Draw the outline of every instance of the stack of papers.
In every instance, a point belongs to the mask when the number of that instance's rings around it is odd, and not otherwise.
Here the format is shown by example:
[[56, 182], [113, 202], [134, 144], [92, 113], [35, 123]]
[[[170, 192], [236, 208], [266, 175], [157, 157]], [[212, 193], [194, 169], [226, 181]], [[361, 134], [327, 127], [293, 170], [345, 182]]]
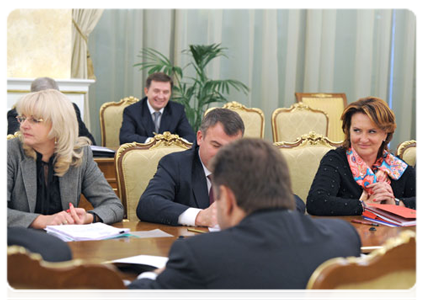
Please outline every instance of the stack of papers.
[[118, 228], [102, 223], [90, 223], [92, 224], [76, 225], [61, 225], [47, 226], [45, 229], [48, 233], [57, 237], [67, 242], [72, 241], [100, 240], [119, 237], [124, 236], [129, 232], [129, 228]]
[[112, 263], [117, 264], [135, 264], [149, 266], [156, 268], [160, 268], [165, 267], [166, 263], [167, 263], [168, 259], [167, 257], [158, 256], [144, 255], [137, 255], [139, 256], [135, 256], [119, 259], [112, 261]]
[[126, 273], [131, 273], [138, 274], [155, 270], [155, 269], [165, 267], [166, 263], [169, 259], [166, 257], [146, 255], [139, 255], [137, 256], [129, 257], [115, 260], [110, 262], [123, 272]]
[[416, 226], [416, 210], [400, 206], [395, 205], [381, 204], [369, 204], [363, 213], [364, 220], [365, 219], [372, 221], [389, 226]]
[[114, 157], [115, 151], [109, 148], [100, 146], [92, 145], [91, 144], [91, 148], [94, 157]]

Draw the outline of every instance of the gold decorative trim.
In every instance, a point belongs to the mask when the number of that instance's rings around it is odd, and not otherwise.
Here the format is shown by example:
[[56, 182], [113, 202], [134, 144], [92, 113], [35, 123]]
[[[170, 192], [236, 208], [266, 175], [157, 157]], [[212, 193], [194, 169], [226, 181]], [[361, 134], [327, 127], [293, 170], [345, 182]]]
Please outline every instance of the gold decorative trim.
[[53, 269], [65, 268], [81, 266], [84, 265], [83, 261], [80, 259], [75, 259], [70, 261], [56, 262], [50, 262], [43, 260], [42, 256], [40, 254], [31, 252], [22, 246], [12, 245], [14, 246], [8, 246], [7, 250], [7, 254], [8, 256], [15, 255], [24, 255], [28, 256], [28, 258], [39, 263], [39, 265], [43, 267], [47, 267]]
[[313, 273], [310, 278], [307, 285], [307, 289], [311, 289], [315, 284], [318, 278], [321, 274], [323, 270], [329, 267], [336, 265], [344, 265], [348, 264], [361, 265], [367, 265], [370, 261], [375, 260], [379, 257], [383, 256], [389, 251], [395, 248], [404, 244], [408, 244], [411, 239], [416, 239], [416, 233], [410, 230], [406, 230], [401, 232], [398, 236], [389, 239], [378, 249], [373, 251], [369, 254], [363, 257], [349, 257], [343, 258], [341, 257], [329, 259], [317, 267], [317, 268]]
[[[264, 136], [265, 117], [263, 112], [261, 109], [257, 108], [249, 108], [242, 104], [238, 102], [234, 101], [226, 103], [225, 103], [222, 108], [233, 110], [233, 111], [240, 110], [248, 112], [251, 112], [259, 114], [262, 121], [261, 123], [261, 127], [260, 134], [262, 139]], [[217, 108], [218, 107], [211, 107], [206, 110], [203, 116], [207, 115], [210, 111]]]
[[172, 134], [166, 130], [163, 134], [157, 134], [147, 143], [139, 143], [135, 142], [123, 144], [118, 149], [115, 154], [114, 161], [116, 172], [118, 189], [120, 198], [124, 207], [124, 219], [128, 218], [126, 192], [124, 188], [125, 183], [125, 179], [123, 175], [122, 164], [122, 160], [124, 155], [129, 152], [133, 150], [147, 150], [162, 147], [177, 146], [187, 150], [191, 148], [193, 144], [188, 142], [181, 138], [176, 134]]
[[399, 144], [397, 148], [396, 155], [400, 157], [402, 160], [403, 155], [407, 149], [412, 147], [416, 147], [416, 140], [408, 140], [410, 141], [405, 141]]
[[344, 108], [346, 107], [347, 103], [346, 94], [344, 93], [295, 93], [295, 95], [297, 102], [303, 102], [303, 98], [311, 98], [326, 99], [330, 100], [331, 99], [337, 99], [341, 98], [343, 100]]
[[307, 145], [321, 145], [331, 147], [338, 147], [342, 145], [342, 142], [336, 142], [332, 141], [326, 137], [313, 131], [312, 131], [307, 134], [305, 134], [298, 138], [293, 142], [277, 142], [273, 144], [279, 148], [288, 148], [301, 147]]
[[13, 134], [8, 134], [7, 136], [7, 140], [15, 138], [19, 138], [21, 136], [21, 132], [19, 131], [17, 131]]
[[372, 259], [377, 256], [383, 255], [387, 252], [403, 244], [405, 244], [409, 243], [411, 238], [416, 238], [416, 233], [410, 230], [406, 230], [401, 232], [400, 233], [397, 237], [394, 237], [389, 239], [384, 243], [382, 247], [372, 252], [368, 255], [364, 257], [364, 260], [368, 260]]
[[133, 96], [129, 96], [122, 99], [118, 102], [107, 102], [102, 104], [99, 111], [99, 117], [101, 134], [102, 146], [106, 146], [105, 125], [104, 116], [104, 110], [111, 106], [120, 106], [125, 105], [123, 106], [128, 106], [135, 103], [139, 101], [139, 99]]
[[318, 93], [317, 94], [313, 94], [309, 95], [312, 97], [323, 98], [332, 98], [333, 96], [329, 94], [322, 93]]
[[311, 108], [311, 107], [303, 102], [297, 102], [292, 105], [288, 108], [278, 108], [273, 111], [271, 119], [273, 142], [277, 142], [279, 140], [277, 128], [277, 118], [280, 113], [289, 113], [297, 111], [309, 111], [315, 113], [319, 113], [323, 114], [326, 118], [326, 136], [328, 135], [329, 121], [329, 117], [327, 113], [322, 110], [316, 109]]
[[134, 142], [130, 143], [122, 144], [116, 152], [115, 156], [115, 160], [119, 160], [122, 155], [126, 152], [132, 149], [152, 149], [157, 148], [161, 146], [173, 146], [173, 145], [187, 149], [191, 148], [193, 144], [184, 140], [176, 134], [172, 134], [168, 131], [166, 131], [162, 134], [157, 134], [147, 143], [142, 143]]

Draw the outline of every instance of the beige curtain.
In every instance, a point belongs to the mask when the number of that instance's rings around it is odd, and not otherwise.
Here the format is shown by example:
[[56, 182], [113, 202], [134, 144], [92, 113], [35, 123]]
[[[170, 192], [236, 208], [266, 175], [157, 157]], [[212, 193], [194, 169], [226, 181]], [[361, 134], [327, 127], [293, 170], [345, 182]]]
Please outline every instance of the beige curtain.
[[72, 21], [73, 25], [72, 34], [72, 50], [71, 73], [71, 78], [95, 79], [92, 62], [88, 50], [88, 37], [100, 19], [103, 12], [103, 9], [72, 9]]
[[[97, 120], [101, 104], [108, 101], [117, 101], [128, 96], [142, 97], [146, 72], [142, 72], [132, 66], [142, 60], [137, 55], [141, 47], [151, 47], [162, 53], [180, 66], [186, 66], [190, 57], [180, 52], [191, 44], [204, 44], [219, 43], [228, 48], [227, 57], [215, 60], [207, 69], [211, 78], [230, 78], [240, 80], [251, 88], [248, 95], [232, 90], [228, 100], [239, 102], [249, 107], [258, 107], [264, 111], [266, 119], [265, 136], [268, 141], [272, 139], [270, 120], [272, 112], [278, 107], [288, 107], [296, 102], [294, 92], [313, 92], [346, 93], [348, 103], [369, 95], [380, 97], [391, 103], [397, 119], [398, 126], [390, 149], [395, 149], [399, 142], [416, 138], [416, 91], [415, 87], [416, 37], [416, 17], [411, 11], [386, 9], [323, 9], [194, 9], [105, 10], [100, 21], [90, 37], [90, 47], [96, 68], [97, 82], [90, 90], [91, 100], [90, 112], [93, 120]], [[190, 77], [189, 68], [185, 68], [184, 74]], [[100, 140], [99, 125], [95, 137]], [[97, 127], [98, 121], [91, 124]]]

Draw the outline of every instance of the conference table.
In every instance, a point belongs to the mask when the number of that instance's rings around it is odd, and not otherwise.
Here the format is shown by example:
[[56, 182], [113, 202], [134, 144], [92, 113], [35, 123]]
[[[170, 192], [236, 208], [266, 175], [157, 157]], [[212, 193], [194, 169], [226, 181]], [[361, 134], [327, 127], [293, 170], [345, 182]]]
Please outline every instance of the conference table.
[[[121, 222], [113, 224], [114, 227], [123, 228], [129, 228], [130, 232], [149, 231], [157, 229], [173, 236], [171, 237], [141, 238], [131, 236], [127, 237], [113, 239], [94, 241], [88, 241], [68, 242], [73, 254], [74, 259], [81, 259], [86, 262], [91, 263], [106, 263], [118, 259], [141, 255], [168, 256], [169, 251], [172, 244], [176, 239], [185, 239], [200, 234], [208, 234], [189, 231], [193, 229], [205, 231], [209, 229], [200, 227], [173, 226], [137, 221], [129, 221], [125, 220]], [[313, 216], [313, 218], [333, 218], [342, 219], [348, 222], [354, 226], [361, 237], [362, 245], [362, 253], [368, 253], [376, 249], [380, 248], [383, 243], [390, 238], [396, 237], [404, 230], [410, 230], [415, 231], [417, 227], [390, 227], [381, 225], [376, 227], [376, 230], [369, 230], [374, 226], [354, 223], [350, 222], [354, 219], [360, 219], [360, 216], [325, 217], [319, 217]], [[134, 278], [131, 275], [127, 278]]]

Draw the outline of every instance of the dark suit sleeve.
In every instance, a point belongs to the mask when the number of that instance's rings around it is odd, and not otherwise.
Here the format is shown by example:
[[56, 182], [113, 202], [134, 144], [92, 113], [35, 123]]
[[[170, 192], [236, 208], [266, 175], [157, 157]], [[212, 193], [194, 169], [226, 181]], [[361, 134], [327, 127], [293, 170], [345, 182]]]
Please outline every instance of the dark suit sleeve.
[[17, 117], [17, 113], [16, 109], [12, 109], [8, 111], [7, 115], [8, 125], [7, 134], [13, 134], [21, 129], [19, 123], [16, 118]]
[[180, 187], [180, 175], [181, 167], [176, 159], [171, 155], [167, 155], [160, 160], [156, 173], [149, 183], [145, 191], [140, 198], [137, 208], [137, 215], [140, 220], [145, 221], [170, 225], [179, 225], [178, 222], [179, 215], [190, 207], [175, 201], [176, 195]]
[[[137, 131], [137, 121], [134, 116], [131, 112], [132, 106], [128, 106], [128, 107], [124, 109], [123, 114], [122, 125], [120, 131], [119, 140], [120, 138], [120, 144], [129, 143], [135, 142], [144, 143], [148, 136], [144, 135], [140, 135]], [[140, 125], [138, 122], [138, 126]]]
[[294, 198], [296, 206], [296, 210], [301, 213], [304, 214], [305, 214], [305, 212], [306, 206], [304, 202], [300, 197], [295, 194], [294, 193]]
[[177, 128], [176, 134], [177, 134], [181, 137], [190, 142], [193, 143], [196, 137], [194, 132], [191, 126], [188, 121], [184, 109], [183, 112], [179, 121]]
[[40, 254], [45, 261], [54, 262], [68, 261], [72, 259], [72, 254], [71, 250], [67, 244], [61, 240], [43, 231], [30, 228], [18, 227], [8, 227], [7, 232], [7, 240], [8, 246], [22, 246], [31, 252]]
[[[405, 206], [412, 209], [416, 209], [416, 174], [415, 170], [412, 166], [408, 166], [406, 170], [400, 179], [400, 181], [404, 181], [404, 186], [402, 191], [400, 191], [404, 193], [400, 196], [401, 195], [396, 195], [398, 198], [402, 200]], [[397, 189], [394, 189], [394, 194], [396, 190]]]
[[200, 264], [196, 261], [199, 259], [184, 240], [176, 240], [172, 246], [169, 256], [169, 260], [164, 271], [159, 275], [157, 276], [156, 280], [146, 279], [139, 279], [132, 282], [128, 287], [131, 289], [201, 289], [207, 288], [205, 284], [206, 280], [201, 275], [198, 269]]
[[97, 145], [96, 144], [94, 137], [91, 134], [87, 128], [85, 124], [82, 120], [80, 111], [78, 107], [75, 103], [72, 103], [74, 107], [77, 118], [79, 130], [79, 136], [84, 136], [90, 139], [93, 145]]

